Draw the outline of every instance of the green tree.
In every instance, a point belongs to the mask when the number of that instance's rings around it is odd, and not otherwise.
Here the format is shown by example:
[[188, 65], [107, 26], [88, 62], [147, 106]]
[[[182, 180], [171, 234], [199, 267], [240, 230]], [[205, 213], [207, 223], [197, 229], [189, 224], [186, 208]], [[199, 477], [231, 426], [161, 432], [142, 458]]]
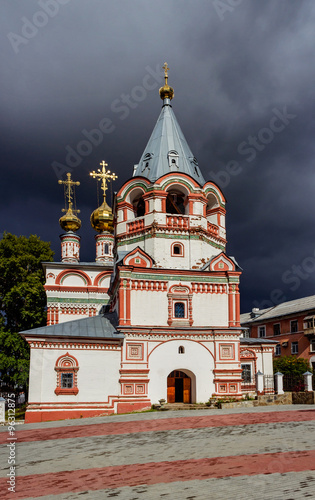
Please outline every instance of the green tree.
[[17, 332], [41, 326], [46, 324], [46, 297], [43, 285], [45, 280], [41, 265], [41, 261], [53, 261], [53, 253], [48, 242], [41, 241], [36, 235], [32, 235], [28, 238], [24, 236], [17, 236], [5, 232], [0, 243], [0, 367], [1, 379], [11, 391], [16, 385], [25, 386], [28, 378], [29, 358], [29, 346]]
[[283, 356], [274, 360], [274, 373], [279, 372], [285, 375], [291, 375], [295, 377], [302, 377], [303, 373], [310, 371], [312, 372], [308, 360], [304, 358], [297, 358], [294, 356]]

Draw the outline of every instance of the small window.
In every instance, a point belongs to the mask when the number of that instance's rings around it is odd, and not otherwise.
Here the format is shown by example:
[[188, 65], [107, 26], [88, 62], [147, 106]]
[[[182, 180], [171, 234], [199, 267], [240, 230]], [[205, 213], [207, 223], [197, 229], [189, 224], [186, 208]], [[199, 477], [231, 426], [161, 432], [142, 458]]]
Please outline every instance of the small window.
[[185, 352], [185, 348], [182, 346], [181, 345], [178, 349], [178, 353], [180, 354], [184, 354]]
[[182, 256], [184, 255], [183, 246], [182, 244], [178, 243], [174, 243], [171, 247], [171, 252], [172, 256]]
[[72, 388], [73, 386], [73, 373], [62, 373], [61, 376], [61, 387], [64, 388]]
[[109, 245], [107, 244], [105, 244], [104, 249], [104, 254], [108, 255], [109, 253]]
[[180, 302], [176, 302], [174, 306], [174, 314], [175, 318], [184, 318], [185, 316], [185, 307], [184, 303]]
[[258, 337], [265, 337], [266, 335], [266, 327], [264, 326], [260, 326], [258, 329]]
[[280, 323], [276, 323], [278, 324], [274, 324], [273, 327], [274, 336], [280, 335], [281, 333]]
[[315, 352], [315, 339], [312, 339], [310, 342], [310, 348], [311, 352]]
[[298, 332], [298, 320], [294, 320], [290, 322], [290, 329], [291, 333], [295, 333]]
[[251, 382], [251, 365], [249, 364], [241, 364], [242, 374], [242, 380], [245, 382]]
[[277, 346], [276, 344], [275, 354], [276, 356], [280, 356], [281, 354], [281, 346], [279, 343]]
[[294, 354], [298, 354], [298, 342], [292, 342], [291, 345], [291, 353]]

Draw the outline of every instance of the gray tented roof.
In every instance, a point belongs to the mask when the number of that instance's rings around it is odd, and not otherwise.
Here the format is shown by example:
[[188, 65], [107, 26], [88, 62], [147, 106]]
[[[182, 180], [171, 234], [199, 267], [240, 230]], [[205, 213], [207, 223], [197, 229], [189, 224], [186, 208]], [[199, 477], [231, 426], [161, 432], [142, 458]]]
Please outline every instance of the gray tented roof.
[[[180, 128], [168, 99], [166, 99], [157, 122], [150, 138], [138, 165], [135, 165], [134, 176], [142, 176], [147, 178], [153, 182], [165, 174], [172, 172], [179, 172], [188, 174], [193, 178], [202, 186], [205, 182], [203, 176], [198, 166], [197, 160], [194, 157]], [[178, 168], [174, 167], [170, 170], [169, 161], [169, 153], [173, 154]]]
[[116, 313], [109, 313], [109, 314], [80, 319], [61, 323], [54, 325], [32, 329], [20, 332], [24, 336], [31, 335], [41, 337], [70, 337], [74, 338], [79, 337], [106, 339], [123, 339], [124, 335], [116, 330], [118, 323]]

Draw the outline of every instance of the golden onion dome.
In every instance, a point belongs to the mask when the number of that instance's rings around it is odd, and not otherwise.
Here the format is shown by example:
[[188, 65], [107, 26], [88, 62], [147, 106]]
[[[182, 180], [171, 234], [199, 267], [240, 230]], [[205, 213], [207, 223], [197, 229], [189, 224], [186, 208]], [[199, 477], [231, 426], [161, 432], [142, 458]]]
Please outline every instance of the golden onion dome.
[[108, 205], [105, 200], [104, 200], [101, 206], [94, 210], [90, 218], [91, 224], [94, 230], [98, 232], [103, 232], [105, 231], [113, 233], [114, 232], [113, 217], [112, 209]]
[[59, 221], [61, 228], [67, 232], [72, 231], [74, 232], [80, 229], [81, 225], [81, 221], [73, 212], [71, 207], [70, 205], [65, 215], [60, 218]]
[[174, 96], [174, 89], [168, 85], [168, 71], [169, 69], [166, 62], [165, 62], [163, 66], [165, 78], [165, 82], [164, 86], [159, 89], [159, 93], [162, 100], [167, 99], [167, 98], [171, 100]]
[[159, 93], [162, 100], [167, 99], [165, 98], [173, 99], [174, 95], [174, 89], [167, 84], [165, 85], [159, 89]]

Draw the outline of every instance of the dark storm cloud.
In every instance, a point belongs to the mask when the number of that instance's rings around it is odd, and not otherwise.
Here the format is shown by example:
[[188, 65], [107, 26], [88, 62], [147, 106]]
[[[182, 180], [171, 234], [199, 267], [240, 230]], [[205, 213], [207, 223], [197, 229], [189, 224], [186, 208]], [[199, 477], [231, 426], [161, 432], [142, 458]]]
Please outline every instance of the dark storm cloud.
[[0, 97], [2, 154], [1, 211], [1, 228], [17, 234], [37, 233], [44, 239], [50, 240], [59, 260], [59, 218], [63, 204], [63, 193], [52, 165], [57, 163], [68, 167], [66, 159], [70, 150], [78, 151], [92, 129], [100, 132], [87, 155], [81, 154], [76, 166], [72, 167], [73, 177], [82, 183], [76, 193], [82, 221], [82, 260], [94, 260], [93, 230], [89, 227], [89, 215], [97, 203], [95, 182], [88, 175], [104, 158], [119, 176], [114, 189], [132, 175], [133, 165], [138, 162], [160, 111], [158, 88], [161, 83], [158, 68], [166, 59], [170, 67], [170, 82], [175, 89], [173, 108], [191, 148], [198, 160], [205, 177], [216, 179], [227, 197], [228, 253], [235, 256], [244, 270], [242, 281], [242, 309], [246, 310], [258, 304], [314, 293], [315, 273], [311, 266], [315, 248], [313, 216], [314, 190], [314, 31], [315, 5], [311, 0], [299, 1], [170, 0], [153, 4], [143, 0], [118, 0], [114, 2], [99, 0], [46, 0], [38, 1], [8, 0], [3, 2], [0, 23], [2, 38], [2, 72]]

